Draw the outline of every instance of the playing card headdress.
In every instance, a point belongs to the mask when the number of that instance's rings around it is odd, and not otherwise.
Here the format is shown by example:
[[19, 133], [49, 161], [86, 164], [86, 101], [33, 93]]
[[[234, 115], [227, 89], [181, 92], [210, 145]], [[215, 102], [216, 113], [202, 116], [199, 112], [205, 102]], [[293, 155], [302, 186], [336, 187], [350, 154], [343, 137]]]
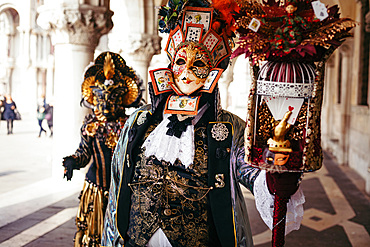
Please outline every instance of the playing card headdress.
[[[240, 10], [234, 16], [240, 39], [238, 48], [234, 51], [232, 57], [243, 54], [250, 59], [252, 67], [252, 77], [251, 92], [248, 99], [248, 109], [245, 139], [246, 162], [258, 167], [272, 171], [306, 172], [319, 169], [322, 164], [322, 158], [320, 120], [323, 92], [324, 71], [325, 63], [334, 50], [342, 43], [344, 38], [350, 36], [349, 32], [356, 24], [348, 18], [339, 18], [337, 5], [327, 9], [318, 1], [302, 0], [289, 0], [283, 1], [267, 0], [261, 1], [239, 1]], [[288, 5], [294, 6], [294, 13], [285, 12]]]
[[[167, 6], [162, 6], [159, 11], [160, 21], [159, 19], [160, 32], [170, 33], [165, 50], [171, 63], [171, 68], [174, 61], [174, 57], [177, 51], [185, 46], [192, 45], [206, 52], [210, 60], [210, 65], [211, 69], [204, 87], [199, 91], [204, 92], [213, 93], [212, 92], [223, 70], [219, 67], [227, 67], [228, 60], [231, 54], [230, 39], [233, 35], [233, 25], [230, 10], [228, 17], [219, 10], [226, 6], [225, 11], [238, 5], [232, 0], [216, 1], [212, 1], [212, 4], [205, 0], [195, 0], [181, 1], [170, 0]], [[178, 95], [182, 95], [175, 86], [172, 71], [170, 68], [162, 69], [149, 71], [152, 81], [154, 92], [157, 95], [163, 93], [175, 91]]]
[[110, 113], [118, 117], [124, 115], [125, 108], [130, 107], [135, 107], [139, 105], [141, 98], [141, 91], [140, 89], [141, 81], [131, 67], [127, 66], [124, 59], [118, 54], [111, 52], [102, 52], [95, 60], [93, 65], [89, 66], [84, 75], [84, 80], [81, 86], [82, 96], [82, 100], [87, 107], [96, 108], [99, 99], [100, 99], [114, 106], [114, 112]]

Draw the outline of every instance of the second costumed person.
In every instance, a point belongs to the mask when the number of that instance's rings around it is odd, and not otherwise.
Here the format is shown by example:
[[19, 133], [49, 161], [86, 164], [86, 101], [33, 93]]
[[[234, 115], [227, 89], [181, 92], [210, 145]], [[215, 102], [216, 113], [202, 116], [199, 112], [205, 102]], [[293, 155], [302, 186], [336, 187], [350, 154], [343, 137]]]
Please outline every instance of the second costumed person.
[[74, 239], [75, 243], [74, 246], [96, 247], [100, 246], [105, 209], [106, 209], [111, 178], [111, 161], [113, 152], [118, 140], [119, 134], [128, 117], [125, 109], [129, 107], [139, 107], [141, 96], [140, 86], [141, 82], [131, 67], [127, 66], [124, 59], [118, 54], [110, 52], [104, 52], [95, 59], [94, 63], [89, 66], [84, 74], [84, 80], [81, 87], [83, 100], [80, 102], [93, 111], [86, 116], [83, 124], [81, 128], [81, 141], [78, 148], [74, 154], [64, 158], [63, 165], [65, 169], [64, 176], [67, 180], [71, 180], [73, 174], [73, 170], [78, 170], [88, 165], [91, 160], [91, 164], [88, 169], [82, 191], [80, 195], [80, 202], [76, 219], [77, 232]]
[[[253, 246], [252, 237], [246, 206], [239, 183], [253, 192], [257, 180], [266, 181], [266, 177], [260, 175], [260, 169], [249, 165], [244, 160], [244, 138], [245, 122], [233, 114], [221, 108], [217, 83], [223, 71], [228, 65], [231, 52], [230, 45], [234, 36], [232, 18], [221, 11], [231, 12], [239, 6], [233, 1], [199, 1], [171, 1], [159, 10], [161, 31], [170, 33], [165, 50], [170, 60], [169, 68], [161, 68], [150, 71], [151, 80], [149, 87], [152, 104], [144, 106], [130, 116], [122, 130], [112, 161], [112, 179], [105, 219], [102, 246], [236, 246]], [[298, 190], [298, 177], [294, 176], [288, 180], [288, 189], [283, 192], [288, 197]], [[293, 200], [299, 206], [291, 208], [302, 211], [303, 196], [299, 189]], [[294, 227], [299, 226], [301, 217], [290, 219]], [[265, 185], [262, 189], [269, 191]]]

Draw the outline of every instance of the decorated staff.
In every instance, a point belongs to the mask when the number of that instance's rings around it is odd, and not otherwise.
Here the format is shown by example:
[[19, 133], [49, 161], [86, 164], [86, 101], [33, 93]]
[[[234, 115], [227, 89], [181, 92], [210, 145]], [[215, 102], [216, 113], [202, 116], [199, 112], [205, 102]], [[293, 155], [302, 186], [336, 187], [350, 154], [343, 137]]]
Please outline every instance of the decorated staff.
[[267, 183], [270, 193], [275, 195], [273, 223], [270, 227], [273, 231], [272, 246], [284, 246], [284, 234], [288, 233], [285, 228], [286, 206], [290, 196], [296, 191], [295, 187], [290, 188], [285, 183], [277, 182], [277, 178], [284, 178], [287, 184], [295, 177], [299, 177], [301, 173], [315, 171], [322, 166], [322, 152], [321, 145], [320, 120], [323, 90], [325, 62], [337, 47], [350, 35], [349, 31], [355, 26], [354, 22], [347, 18], [339, 18], [338, 7], [334, 6], [327, 9], [320, 1], [302, 0], [265, 0], [261, 1], [253, 0], [238, 0], [240, 10], [234, 16], [239, 37], [238, 48], [234, 51], [232, 58], [242, 54], [250, 59], [252, 67], [252, 81], [251, 90], [248, 100], [247, 124], [245, 132], [245, 161], [267, 171]]
[[63, 165], [65, 169], [64, 176], [67, 180], [71, 180], [73, 174], [73, 170], [78, 170], [86, 166], [92, 158], [92, 163], [86, 175], [84, 185], [80, 195], [80, 202], [76, 220], [77, 231], [74, 241], [74, 246], [100, 246], [103, 225], [104, 215], [106, 209], [111, 177], [111, 167], [110, 165], [113, 151], [117, 143], [120, 132], [128, 117], [125, 113], [125, 109], [129, 107], [136, 107], [140, 106], [141, 94], [140, 88], [141, 82], [133, 70], [133, 69], [126, 65], [125, 60], [118, 54], [110, 52], [102, 52], [95, 60], [94, 64], [89, 66], [84, 75], [84, 80], [81, 86], [82, 95], [82, 99], [81, 103], [93, 111], [87, 115], [81, 128], [81, 141], [79, 147], [74, 154], [64, 158]]

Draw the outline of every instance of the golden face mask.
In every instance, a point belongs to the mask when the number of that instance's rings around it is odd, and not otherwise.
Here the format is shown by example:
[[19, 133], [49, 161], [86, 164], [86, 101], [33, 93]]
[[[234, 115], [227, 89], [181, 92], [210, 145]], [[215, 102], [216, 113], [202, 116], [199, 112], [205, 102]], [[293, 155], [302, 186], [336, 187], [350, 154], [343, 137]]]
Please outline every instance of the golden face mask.
[[266, 163], [270, 165], [282, 166], [286, 164], [288, 161], [290, 156], [289, 154], [277, 153], [270, 151], [267, 149], [266, 148], [263, 154], [263, 158]]
[[211, 68], [210, 58], [205, 50], [191, 42], [189, 45], [183, 47], [178, 50], [175, 56], [173, 67], [174, 76], [175, 80], [175, 84], [181, 92], [186, 95], [190, 95], [204, 85]]

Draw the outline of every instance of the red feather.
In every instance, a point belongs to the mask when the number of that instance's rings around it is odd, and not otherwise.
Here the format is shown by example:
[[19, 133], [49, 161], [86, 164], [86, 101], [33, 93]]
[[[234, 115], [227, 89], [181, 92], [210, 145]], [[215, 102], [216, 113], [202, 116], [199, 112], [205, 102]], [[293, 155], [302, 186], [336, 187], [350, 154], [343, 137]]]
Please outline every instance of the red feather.
[[236, 29], [233, 27], [234, 21], [233, 14], [240, 11], [240, 7], [239, 6], [235, 1], [236, 0], [213, 0], [213, 5], [212, 3], [213, 8], [220, 12], [220, 19], [224, 20], [226, 24], [226, 34], [227, 32], [228, 34]]

